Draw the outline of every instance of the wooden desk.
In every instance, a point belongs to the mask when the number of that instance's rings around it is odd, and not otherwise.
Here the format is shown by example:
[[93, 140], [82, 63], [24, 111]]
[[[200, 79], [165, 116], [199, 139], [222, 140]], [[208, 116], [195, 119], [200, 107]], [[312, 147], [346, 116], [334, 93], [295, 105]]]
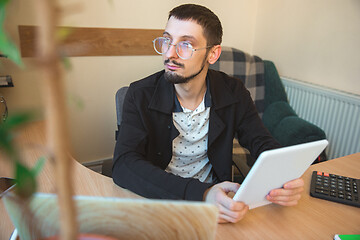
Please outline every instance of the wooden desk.
[[[75, 194], [80, 195], [85, 195], [130, 198], [139, 198], [141, 197], [125, 189], [123, 189], [114, 184], [111, 178], [99, 174], [85, 167], [76, 161], [74, 160], [74, 179]], [[42, 156], [46, 156], [46, 149], [44, 149], [46, 140], [45, 133], [45, 124], [42, 122], [35, 122], [20, 131], [17, 137], [17, 142], [22, 154], [24, 160], [29, 166], [33, 166], [37, 159]], [[47, 161], [38, 178], [39, 187], [38, 192], [56, 193], [55, 179], [51, 162]], [[9, 238], [14, 228], [8, 215], [3, 205], [2, 201], [0, 201], [0, 240], [5, 240]], [[0, 177], [12, 177], [12, 165], [8, 162], [4, 162], [4, 157], [0, 155]]]
[[[313, 198], [309, 196], [309, 186], [312, 170], [318, 170], [356, 178], [360, 178], [360, 153], [351, 155], [311, 166], [306, 172], [303, 177], [305, 182], [305, 190], [298, 205], [294, 207], [282, 207], [273, 204], [251, 210], [243, 220], [236, 224], [219, 224], [217, 231], [217, 239], [332, 239], [334, 235], [338, 233], [347, 234], [360, 234], [360, 208], [353, 207], [318, 199]], [[131, 192], [116, 186], [111, 179], [92, 171], [75, 161], [74, 162], [74, 176], [75, 194], [80, 195], [109, 196], [139, 198], [139, 196]], [[22, 131], [18, 138], [18, 142], [26, 162], [33, 165], [35, 159], [45, 154], [42, 144], [45, 144], [44, 125], [41, 121], [32, 124]], [[39, 177], [39, 192], [46, 192], [55, 193], [55, 184], [51, 165], [48, 161], [45, 166]], [[1, 201], [0, 206], [0, 239], [8, 239], [14, 228]], [[1, 159], [0, 162], [0, 176], [6, 176], [11, 177], [11, 165]]]
[[304, 173], [303, 178], [305, 182], [305, 190], [299, 203], [294, 207], [284, 207], [273, 204], [251, 210], [244, 219], [236, 224], [223, 224], [219, 226], [217, 233], [218, 239], [329, 239], [333, 239], [334, 234], [360, 234], [360, 208], [345, 205], [319, 199], [313, 198], [309, 195], [310, 189], [310, 183], [312, 171], [322, 171], [356, 178], [360, 178], [360, 153], [356, 153], [348, 156], [313, 165]]

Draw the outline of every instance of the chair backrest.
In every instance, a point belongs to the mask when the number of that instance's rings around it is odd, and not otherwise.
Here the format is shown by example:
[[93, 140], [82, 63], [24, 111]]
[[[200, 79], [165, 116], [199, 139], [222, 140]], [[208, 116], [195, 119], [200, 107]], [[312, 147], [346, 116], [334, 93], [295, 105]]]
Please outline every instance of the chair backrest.
[[[128, 89], [128, 86], [120, 88], [116, 93], [115, 98], [116, 107], [117, 121], [117, 129], [115, 132], [115, 140], [117, 140], [119, 130], [122, 118], [122, 113], [124, 100]], [[108, 160], [104, 160], [102, 164], [102, 174], [109, 177], [112, 177], [112, 167], [113, 163], [112, 159], [106, 159]]]
[[126, 93], [127, 93], [128, 87], [126, 87], [128, 86], [120, 88], [116, 93], [115, 98], [116, 105], [117, 121], [117, 125], [118, 129], [115, 134], [115, 138], [117, 139], [118, 131], [121, 123], [122, 117], [122, 115], [123, 105]]
[[249, 91], [253, 99], [260, 116], [261, 116], [264, 111], [265, 107], [264, 101], [265, 93], [264, 63], [263, 63], [262, 59], [256, 56], [253, 56], [240, 50], [234, 48], [223, 46], [221, 55], [215, 64], [211, 65], [210, 64], [210, 68], [216, 70], [221, 71], [229, 75], [237, 78], [241, 80]]

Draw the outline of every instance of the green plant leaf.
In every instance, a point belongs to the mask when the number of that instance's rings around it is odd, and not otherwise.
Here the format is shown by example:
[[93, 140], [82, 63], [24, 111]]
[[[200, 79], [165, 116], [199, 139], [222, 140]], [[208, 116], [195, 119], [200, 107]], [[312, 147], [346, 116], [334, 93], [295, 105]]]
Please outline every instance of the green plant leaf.
[[17, 195], [24, 199], [29, 198], [32, 194], [36, 192], [37, 186], [36, 182], [35, 175], [32, 171], [25, 166], [19, 162], [16, 162], [15, 168], [16, 190], [15, 190]]
[[56, 38], [60, 41], [62, 41], [66, 39], [73, 31], [73, 29], [66, 27], [61, 27], [56, 29]]
[[17, 161], [19, 160], [17, 151], [16, 150], [12, 142], [13, 138], [13, 134], [12, 132], [15, 128], [25, 124], [27, 123], [34, 118], [33, 114], [29, 112], [22, 112], [24, 113], [19, 113], [12, 115], [8, 118], [6, 122], [0, 124], [0, 149], [3, 149], [10, 159], [10, 160]]
[[12, 142], [12, 138], [11, 134], [10, 134], [5, 130], [1, 128], [0, 129], [0, 149], [1, 149], [12, 159], [14, 159], [16, 151], [14, 149]]
[[3, 25], [5, 17], [5, 7], [4, 7], [8, 1], [9, 0], [0, 0], [0, 52], [5, 55], [11, 60], [21, 67], [23, 67], [24, 66], [19, 52], [16, 46], [8, 37], [3, 28]]
[[0, 52], [7, 56], [8, 58], [21, 67], [23, 67], [23, 63], [19, 52], [17, 48], [8, 38], [5, 33], [1, 28], [0, 30]]
[[61, 60], [66, 70], [70, 71], [71, 69], [72, 71], [72, 65], [70, 59], [67, 57], [62, 57]]
[[29, 122], [34, 119], [34, 114], [30, 112], [21, 112], [12, 115], [8, 117], [7, 121], [4, 123], [3, 124], [4, 127], [10, 130], [25, 124]]
[[[0, 28], [2, 29], [4, 24], [5, 16], [5, 8], [4, 6], [0, 6]], [[1, 2], [0, 1], [1, 5], [3, 0], [0, 0]]]
[[74, 105], [77, 109], [81, 111], [85, 109], [85, 104], [83, 99], [79, 96], [75, 94], [71, 94], [71, 92], [68, 96], [68, 100], [70, 104]]
[[0, 0], [0, 9], [5, 7], [5, 5], [11, 0]]
[[46, 160], [46, 158], [44, 157], [40, 157], [33, 168], [31, 169], [33, 170], [31, 170], [34, 175], [34, 176], [38, 176], [41, 171], [43, 168], [45, 164]]
[[6, 124], [2, 123], [4, 124], [0, 124], [0, 150], [2, 150], [6, 153], [10, 160], [18, 160], [17, 155], [17, 154], [12, 143], [12, 139], [13, 139], [12, 135], [10, 131], [7, 127], [3, 126]]

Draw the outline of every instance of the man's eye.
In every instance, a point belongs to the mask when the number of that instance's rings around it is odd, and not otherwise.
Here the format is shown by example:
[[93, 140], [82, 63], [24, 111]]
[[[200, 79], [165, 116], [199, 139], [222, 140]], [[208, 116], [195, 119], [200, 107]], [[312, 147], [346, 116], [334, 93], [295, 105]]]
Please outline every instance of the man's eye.
[[192, 48], [192, 47], [191, 43], [187, 42], [181, 42], [179, 45], [183, 48]]
[[162, 40], [166, 43], [170, 43], [171, 41], [171, 39], [169, 38], [165, 38]]

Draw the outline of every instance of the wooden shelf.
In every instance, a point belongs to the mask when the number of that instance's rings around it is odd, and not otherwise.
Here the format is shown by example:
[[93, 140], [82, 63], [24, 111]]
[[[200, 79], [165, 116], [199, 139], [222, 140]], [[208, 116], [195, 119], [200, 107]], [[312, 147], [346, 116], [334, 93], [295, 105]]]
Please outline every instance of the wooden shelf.
[[[162, 35], [164, 30], [160, 29], [130, 29], [108, 28], [96, 28], [74, 27], [58, 27], [58, 31], [65, 31], [70, 34], [60, 43], [60, 54], [67, 57], [86, 56], [123, 56], [146, 55], [157, 55], [153, 48], [152, 40]], [[36, 52], [35, 37], [37, 27], [20, 25], [18, 28], [19, 32], [21, 53], [22, 57], [36, 57]]]

